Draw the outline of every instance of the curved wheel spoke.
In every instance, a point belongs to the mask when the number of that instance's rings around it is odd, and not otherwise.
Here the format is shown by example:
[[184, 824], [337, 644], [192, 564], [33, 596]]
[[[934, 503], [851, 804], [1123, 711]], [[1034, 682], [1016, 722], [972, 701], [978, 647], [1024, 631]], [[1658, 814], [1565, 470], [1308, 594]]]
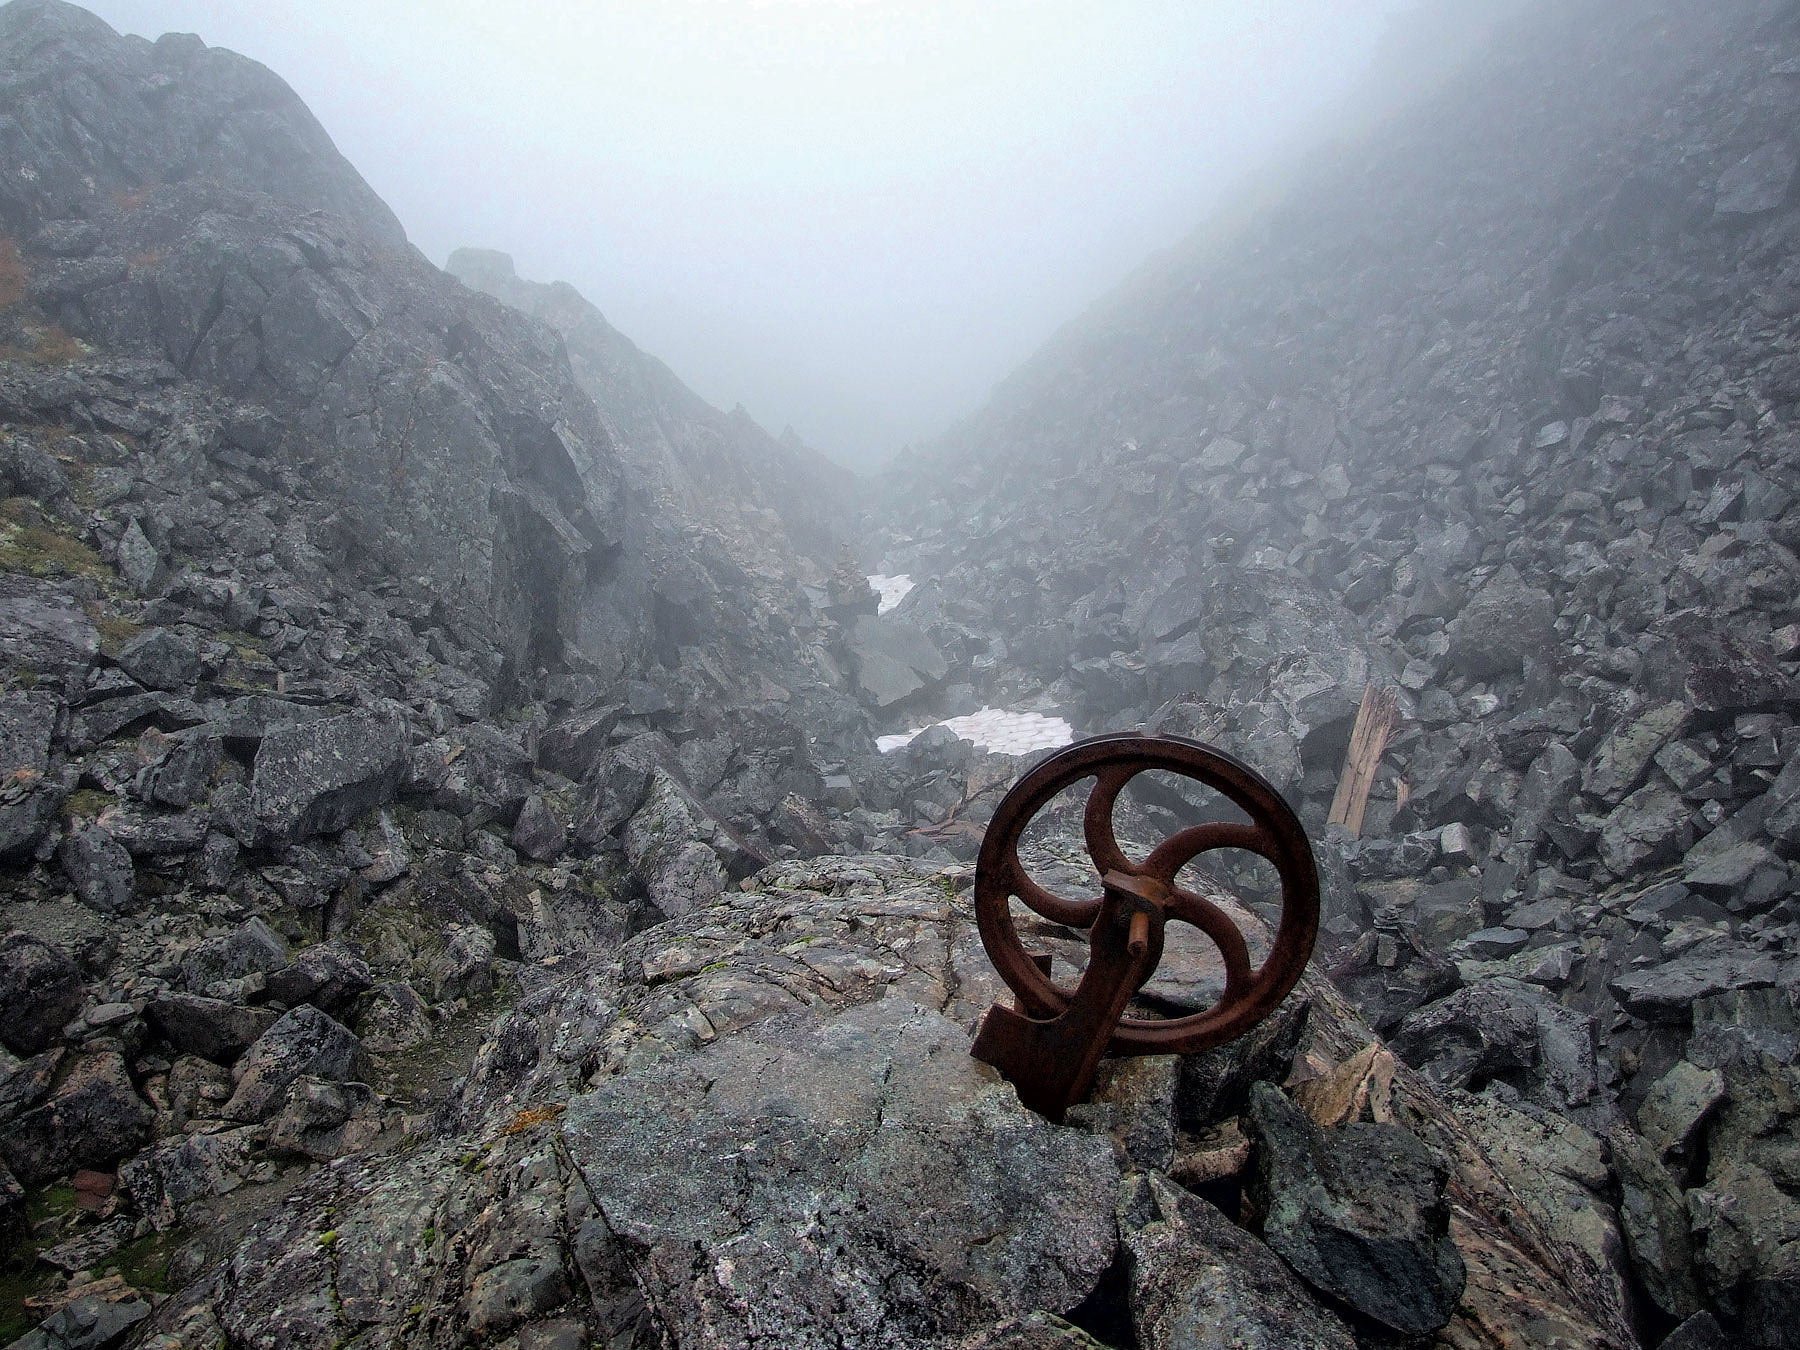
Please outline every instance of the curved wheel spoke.
[[1216, 822], [1186, 828], [1164, 840], [1145, 861], [1142, 871], [1172, 886], [1176, 875], [1186, 864], [1204, 852], [1230, 848], [1250, 851], [1273, 861], [1276, 843], [1260, 825], [1228, 822]]
[[1041, 917], [1069, 926], [1086, 928], [1091, 925], [1098, 914], [1102, 902], [1100, 897], [1083, 900], [1070, 900], [1047, 890], [1029, 876], [1015, 853], [1009, 861], [1009, 880], [1011, 892]]
[[1221, 1006], [1240, 996], [1253, 978], [1246, 941], [1236, 924], [1220, 907], [1192, 892], [1177, 887], [1171, 891], [1166, 907], [1167, 917], [1180, 919], [1205, 932], [1221, 953], [1226, 969], [1226, 988], [1220, 1002]]
[[1113, 826], [1113, 815], [1118, 794], [1138, 770], [1138, 765], [1126, 764], [1103, 769], [1096, 774], [1096, 783], [1089, 796], [1084, 813], [1084, 833], [1087, 849], [1101, 877], [1111, 870], [1136, 874], [1139, 869], [1126, 859], [1117, 841]]

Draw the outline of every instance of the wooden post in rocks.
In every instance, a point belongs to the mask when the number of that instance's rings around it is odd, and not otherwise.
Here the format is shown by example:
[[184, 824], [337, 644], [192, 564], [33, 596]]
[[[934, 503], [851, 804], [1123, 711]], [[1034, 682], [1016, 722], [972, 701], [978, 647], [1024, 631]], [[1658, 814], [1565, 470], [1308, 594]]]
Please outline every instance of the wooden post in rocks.
[[1330, 823], [1344, 825], [1354, 835], [1359, 836], [1375, 773], [1394, 729], [1398, 711], [1397, 702], [1391, 688], [1369, 684], [1365, 689], [1328, 819]]

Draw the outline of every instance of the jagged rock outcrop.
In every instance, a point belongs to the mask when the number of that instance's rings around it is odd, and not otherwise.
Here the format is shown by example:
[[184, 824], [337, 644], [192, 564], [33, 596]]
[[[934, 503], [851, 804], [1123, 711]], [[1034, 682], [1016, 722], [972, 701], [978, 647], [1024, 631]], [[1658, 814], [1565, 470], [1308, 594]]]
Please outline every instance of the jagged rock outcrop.
[[[943, 876], [886, 857], [777, 864], [739, 891], [631, 940], [616, 963], [592, 958], [546, 985], [496, 1025], [461, 1093], [446, 1138], [314, 1173], [239, 1253], [158, 1309], [151, 1330], [178, 1343], [203, 1332], [251, 1344], [324, 1345], [351, 1334], [439, 1346], [518, 1335], [522, 1344], [569, 1343], [933, 1347], [1096, 1345], [1078, 1327], [1123, 1317], [1144, 1344], [1356, 1344], [1339, 1305], [1218, 1209], [1133, 1160], [1133, 1147], [1158, 1127], [1180, 1157], [1220, 1121], [1176, 1115], [1178, 1093], [1134, 1090], [1123, 1075], [1083, 1126], [1052, 1126], [1022, 1108], [1011, 1088], [967, 1055], [968, 1020], [1001, 991], [983, 958], [966, 901]], [[1541, 1329], [1598, 1346], [1632, 1343], [1591, 1255], [1523, 1211], [1520, 1198], [1546, 1154], [1489, 1155], [1459, 1111], [1390, 1059], [1384, 1095], [1351, 1092], [1376, 1049], [1352, 1017], [1323, 989], [1314, 992], [1312, 1032], [1264, 1055], [1252, 1072], [1343, 1083], [1343, 1091], [1290, 1089], [1310, 1112], [1304, 1127], [1321, 1156], [1389, 1134], [1452, 1180], [1453, 1200], [1423, 1237], [1426, 1262], [1466, 1261], [1469, 1291], [1437, 1310], [1454, 1344], [1529, 1344]], [[1210, 1193], [1223, 1199], [1246, 1166], [1241, 1156]]]

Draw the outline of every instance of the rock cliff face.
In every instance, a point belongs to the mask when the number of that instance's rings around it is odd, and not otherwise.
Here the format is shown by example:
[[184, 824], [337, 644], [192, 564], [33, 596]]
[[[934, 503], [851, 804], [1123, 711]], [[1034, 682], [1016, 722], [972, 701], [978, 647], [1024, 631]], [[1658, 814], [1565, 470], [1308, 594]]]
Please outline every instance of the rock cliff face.
[[792, 586], [795, 555], [813, 560], [823, 569], [806, 580], [820, 585], [847, 539], [844, 528], [853, 498], [853, 476], [808, 448], [772, 438], [741, 411], [723, 414], [690, 391], [663, 363], [641, 351], [568, 283], [534, 283], [518, 277], [507, 254], [467, 247], [451, 254], [446, 270], [467, 284], [547, 323], [562, 336], [576, 379], [593, 400], [628, 466], [662, 507], [715, 535], [738, 563]]

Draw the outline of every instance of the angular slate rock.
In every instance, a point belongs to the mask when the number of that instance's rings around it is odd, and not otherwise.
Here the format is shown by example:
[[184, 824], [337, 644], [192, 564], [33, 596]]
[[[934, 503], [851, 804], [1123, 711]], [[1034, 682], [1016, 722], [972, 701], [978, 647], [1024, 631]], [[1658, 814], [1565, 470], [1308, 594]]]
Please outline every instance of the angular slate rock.
[[73, 828], [58, 849], [58, 861], [79, 899], [85, 904], [103, 914], [123, 914], [130, 911], [134, 904], [135, 871], [130, 854], [105, 828], [95, 823]]
[[175, 993], [151, 1000], [145, 1009], [146, 1019], [176, 1050], [196, 1054], [220, 1064], [231, 1064], [278, 1020], [274, 1011], [189, 994]]
[[324, 1161], [362, 1150], [381, 1133], [383, 1116], [375, 1093], [366, 1084], [330, 1082], [308, 1076], [291, 1083], [282, 1109], [269, 1123], [269, 1147], [276, 1151]]
[[202, 728], [179, 737], [175, 746], [153, 772], [150, 782], [150, 798], [159, 804], [181, 809], [202, 801], [211, 793], [214, 776], [222, 763], [224, 750], [221, 736]]
[[162, 627], [153, 627], [135, 637], [121, 649], [116, 659], [119, 666], [133, 679], [147, 688], [172, 692], [188, 689], [199, 676], [202, 666], [199, 650], [192, 641]]
[[1396, 1126], [1355, 1122], [1330, 1131], [1322, 1131], [1276, 1087], [1261, 1082], [1252, 1089], [1248, 1122], [1253, 1148], [1248, 1190], [1261, 1217], [1263, 1240], [1313, 1287], [1403, 1335], [1424, 1335], [1446, 1324], [1460, 1300], [1466, 1276], [1462, 1258], [1448, 1234], [1447, 1171], [1412, 1135]]
[[1772, 953], [1737, 950], [1711, 953], [1693, 952], [1650, 967], [1612, 977], [1607, 986], [1628, 1011], [1648, 1021], [1662, 1023], [1687, 1023], [1691, 1018], [1694, 1005], [1699, 999], [1731, 990], [1762, 988], [1777, 984], [1781, 973], [1780, 963]]
[[1652, 642], [1644, 656], [1640, 679], [1642, 688], [1652, 696], [1685, 702], [1701, 713], [1718, 717], [1776, 707], [1791, 697], [1792, 682], [1779, 666], [1766, 644], [1730, 627], [1716, 615], [1700, 611], [1684, 611], [1654, 625]]
[[887, 709], [942, 681], [949, 672], [948, 662], [924, 630], [897, 618], [859, 615], [850, 627], [847, 642], [856, 672], [857, 685], [879, 709]]
[[396, 714], [358, 712], [275, 728], [265, 735], [255, 757], [251, 789], [253, 812], [273, 839], [289, 842], [346, 828], [367, 811], [392, 799], [406, 765], [409, 738], [405, 720]]
[[287, 965], [269, 973], [266, 987], [269, 997], [291, 1007], [303, 1004], [311, 1004], [327, 1012], [334, 1012], [374, 985], [374, 978], [366, 961], [339, 941], [332, 941], [305, 948]]
[[1612, 807], [1639, 785], [1658, 752], [1669, 742], [1680, 735], [1693, 715], [1693, 709], [1683, 703], [1669, 701], [1654, 703], [1633, 712], [1607, 735], [1582, 773], [1582, 790]]
[[59, 1083], [44, 1103], [20, 1115], [0, 1133], [0, 1155], [16, 1176], [28, 1185], [40, 1185], [80, 1167], [102, 1169], [135, 1151], [150, 1138], [155, 1113], [135, 1092], [122, 1055], [110, 1050], [74, 1056]]
[[285, 1013], [245, 1053], [236, 1066], [236, 1088], [221, 1114], [231, 1120], [254, 1121], [265, 1119], [282, 1105], [290, 1085], [304, 1075], [332, 1082], [361, 1081], [367, 1076], [367, 1059], [355, 1034], [312, 1006], [302, 1006]]
[[1119, 1221], [1132, 1320], [1140, 1346], [1214, 1350], [1354, 1350], [1358, 1340], [1338, 1316], [1322, 1306], [1273, 1251], [1205, 1201], [1153, 1172], [1131, 1175], [1120, 1189]]
[[691, 801], [675, 781], [659, 768], [653, 773], [651, 785], [642, 805], [626, 826], [623, 836], [626, 855], [657, 908], [670, 918], [683, 915], [710, 903], [724, 891], [726, 874]]
[[568, 835], [567, 825], [560, 810], [543, 793], [533, 793], [526, 801], [520, 812], [511, 837], [512, 847], [523, 855], [538, 861], [547, 861], [559, 855], [566, 847]]
[[1474, 595], [1445, 630], [1450, 646], [1448, 659], [1452, 666], [1479, 680], [1518, 672], [1527, 658], [1559, 645], [1555, 625], [1557, 602], [1544, 590], [1526, 584], [1515, 575], [1502, 575], [1496, 577]]
[[1631, 1262], [1647, 1297], [1666, 1318], [1685, 1318], [1700, 1310], [1701, 1295], [1694, 1271], [1688, 1216], [1682, 1192], [1652, 1147], [1623, 1125], [1618, 1125], [1607, 1135], [1613, 1166], [1620, 1188], [1620, 1220]]
[[0, 694], [0, 783], [25, 773], [41, 778], [48, 768], [50, 744], [57, 717], [58, 701], [47, 694], [14, 691]]
[[182, 979], [191, 992], [203, 993], [213, 982], [235, 980], [253, 974], [268, 974], [289, 964], [288, 944], [259, 917], [253, 917], [229, 934], [206, 940], [191, 952], [182, 963]]
[[58, 948], [27, 934], [12, 932], [0, 938], [0, 1043], [18, 1054], [35, 1054], [54, 1044], [84, 1004], [85, 993], [78, 965]]

